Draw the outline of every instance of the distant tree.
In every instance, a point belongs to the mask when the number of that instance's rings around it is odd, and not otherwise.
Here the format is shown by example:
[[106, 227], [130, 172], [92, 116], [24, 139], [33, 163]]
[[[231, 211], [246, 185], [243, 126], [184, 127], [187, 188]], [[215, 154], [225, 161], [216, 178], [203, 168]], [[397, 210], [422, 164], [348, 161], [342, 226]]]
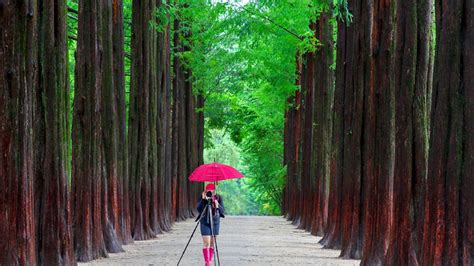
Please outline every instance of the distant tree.
[[330, 11], [327, 9], [320, 13], [315, 25], [315, 29], [316, 37], [321, 45], [315, 53], [314, 87], [315, 85], [313, 116], [312, 122], [313, 140], [311, 151], [313, 155], [311, 158], [311, 181], [310, 187], [314, 188], [314, 197], [312, 203], [317, 207], [313, 208], [310, 231], [315, 235], [322, 235], [327, 228], [328, 218], [328, 202], [329, 180], [332, 122], [332, 112], [334, 97], [334, 71], [330, 68], [333, 64], [333, 55], [334, 51], [333, 38], [333, 28], [331, 20]]
[[[158, 133], [159, 167], [159, 174], [160, 178], [158, 192], [158, 200], [160, 205], [159, 210], [160, 223], [162, 231], [169, 231], [173, 222], [172, 217], [173, 212], [172, 205], [172, 197], [173, 193], [172, 188], [172, 141], [172, 98], [171, 57], [171, 28], [170, 23], [166, 23], [163, 30], [159, 33], [159, 61], [160, 59], [159, 75], [160, 85], [158, 97], [159, 114]], [[167, 12], [165, 19], [170, 22], [170, 14]], [[163, 7], [164, 3], [160, 3], [160, 7]], [[169, 0], [165, 3], [169, 5]], [[163, 21], [158, 21], [158, 23], [163, 23]]]

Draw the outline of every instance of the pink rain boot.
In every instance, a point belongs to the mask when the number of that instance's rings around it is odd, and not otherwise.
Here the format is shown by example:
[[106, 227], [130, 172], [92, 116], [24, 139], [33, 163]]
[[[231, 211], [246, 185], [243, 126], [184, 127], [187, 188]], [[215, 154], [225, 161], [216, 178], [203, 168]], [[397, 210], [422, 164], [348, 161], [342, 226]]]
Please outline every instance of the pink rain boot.
[[209, 248], [203, 248], [203, 255], [205, 263], [205, 266], [209, 266], [211, 265], [209, 256], [210, 254]]
[[212, 261], [214, 256], [214, 249], [215, 248], [211, 247], [208, 249], [210, 250], [209, 255], [209, 261], [210, 265], [212, 265]]

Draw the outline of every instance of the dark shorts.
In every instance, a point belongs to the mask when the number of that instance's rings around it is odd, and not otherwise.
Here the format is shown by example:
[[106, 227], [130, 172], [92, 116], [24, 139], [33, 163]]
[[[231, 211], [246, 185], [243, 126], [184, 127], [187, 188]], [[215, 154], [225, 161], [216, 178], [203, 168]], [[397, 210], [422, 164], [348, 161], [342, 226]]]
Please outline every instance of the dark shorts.
[[[201, 221], [200, 225], [201, 235], [212, 235], [211, 230], [211, 225], [206, 223], [202, 223]], [[214, 225], [213, 223], [214, 235], [219, 235], [220, 223], [215, 223]]]

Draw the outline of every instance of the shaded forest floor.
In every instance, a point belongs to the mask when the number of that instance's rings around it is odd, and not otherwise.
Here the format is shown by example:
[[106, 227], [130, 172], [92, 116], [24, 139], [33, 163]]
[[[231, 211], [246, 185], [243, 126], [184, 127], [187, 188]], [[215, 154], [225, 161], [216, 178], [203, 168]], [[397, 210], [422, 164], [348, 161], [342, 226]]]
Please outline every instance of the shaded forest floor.
[[[222, 265], [329, 265], [359, 265], [359, 260], [343, 260], [338, 258], [340, 251], [336, 250], [323, 249], [317, 242], [322, 238], [313, 236], [306, 231], [298, 229], [288, 221], [281, 217], [273, 216], [229, 216], [221, 220], [221, 235], [218, 239], [219, 252]], [[155, 239], [147, 241], [137, 241], [131, 245], [123, 246], [127, 253], [111, 254], [109, 258], [96, 260], [91, 263], [84, 263], [79, 265], [176, 265], [178, 260], [195, 225], [193, 218], [186, 221], [176, 223], [171, 232], [160, 235]], [[182, 261], [181, 265], [202, 265], [202, 247], [200, 235], [198, 228]]]

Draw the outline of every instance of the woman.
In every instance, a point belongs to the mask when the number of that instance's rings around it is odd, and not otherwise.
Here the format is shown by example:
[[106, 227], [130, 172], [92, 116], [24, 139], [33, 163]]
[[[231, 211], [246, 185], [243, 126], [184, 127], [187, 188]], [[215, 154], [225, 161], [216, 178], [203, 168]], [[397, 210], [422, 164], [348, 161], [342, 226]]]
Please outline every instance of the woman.
[[214, 254], [214, 239], [212, 239], [211, 225], [211, 221], [209, 215], [209, 211], [206, 207], [209, 201], [211, 204], [212, 211], [213, 231], [215, 237], [219, 234], [220, 222], [220, 217], [224, 218], [224, 208], [223, 201], [221, 196], [216, 194], [215, 188], [214, 184], [210, 183], [211, 184], [207, 184], [198, 203], [197, 209], [200, 214], [200, 228], [203, 241], [203, 254], [206, 265], [211, 265]]

